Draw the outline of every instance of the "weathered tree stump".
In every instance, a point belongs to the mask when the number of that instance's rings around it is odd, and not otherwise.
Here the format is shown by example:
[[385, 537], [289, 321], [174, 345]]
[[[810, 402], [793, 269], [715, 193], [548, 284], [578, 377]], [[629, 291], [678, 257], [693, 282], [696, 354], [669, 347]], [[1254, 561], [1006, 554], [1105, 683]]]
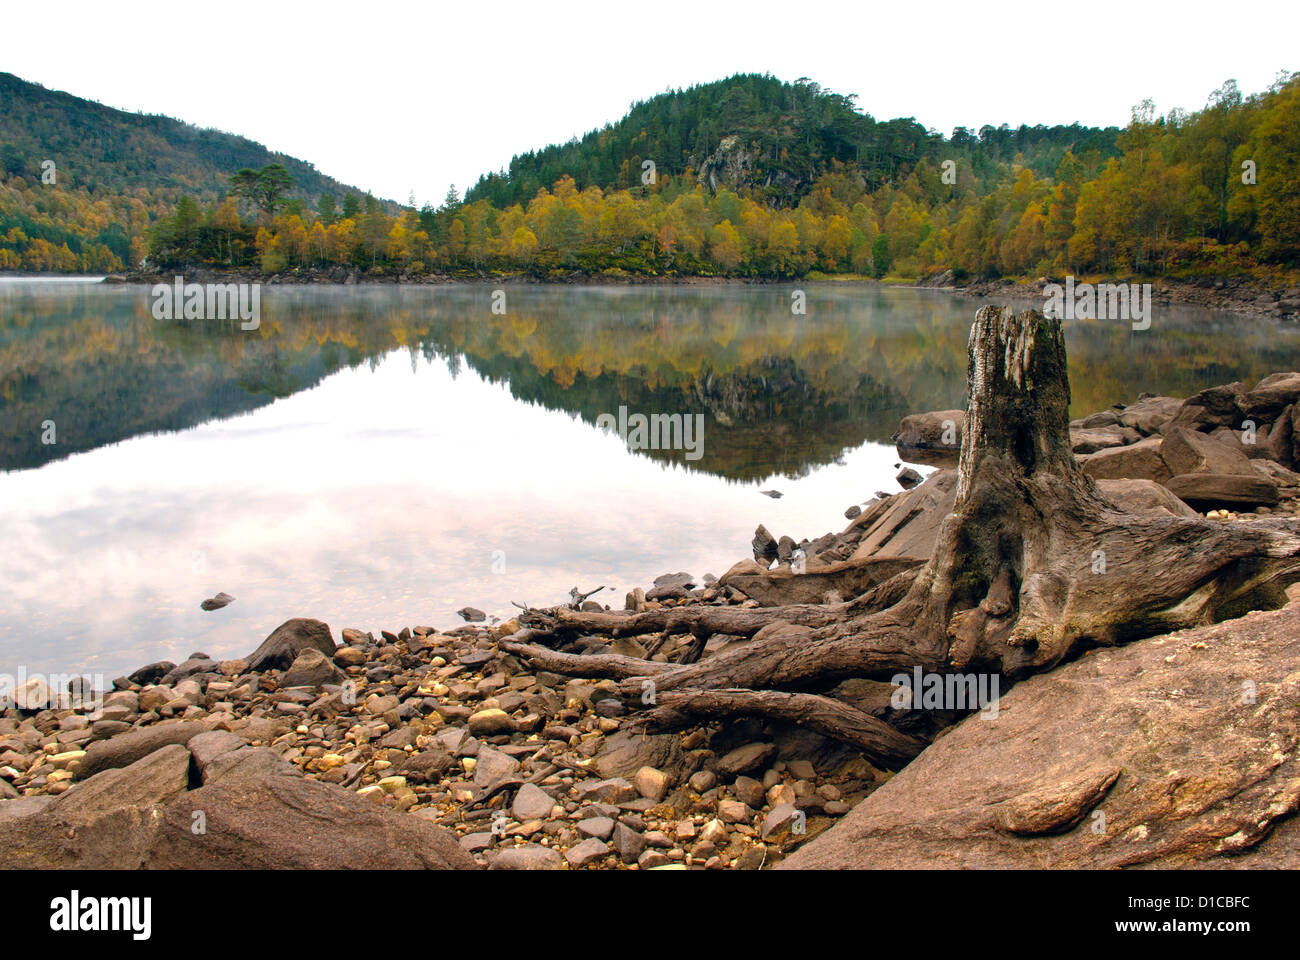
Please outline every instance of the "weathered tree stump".
[[547, 632], [620, 634], [654, 629], [752, 636], [751, 642], [695, 663], [675, 665], [609, 655], [590, 657], [555, 652], [526, 642], [540, 634], [524, 630], [502, 646], [553, 672], [617, 678], [628, 705], [644, 710], [650, 689], [654, 706], [640, 716], [650, 726], [664, 729], [699, 717], [762, 716], [799, 722], [858, 747], [878, 762], [897, 767], [925, 745], [888, 724], [818, 692], [847, 677], [883, 678], [918, 667], [928, 671], [995, 671], [1010, 680], [1048, 669], [1086, 650], [1282, 606], [1285, 586], [1300, 579], [1300, 521], [1269, 517], [1235, 525], [1198, 518], [1139, 516], [1123, 512], [1106, 500], [1074, 461], [1068, 436], [1069, 385], [1061, 323], [1035, 312], [986, 307], [978, 311], [969, 339], [967, 422], [961, 449], [955, 509], [944, 519], [932, 558], [847, 603], [754, 609], [676, 608], [633, 615], [554, 610]]

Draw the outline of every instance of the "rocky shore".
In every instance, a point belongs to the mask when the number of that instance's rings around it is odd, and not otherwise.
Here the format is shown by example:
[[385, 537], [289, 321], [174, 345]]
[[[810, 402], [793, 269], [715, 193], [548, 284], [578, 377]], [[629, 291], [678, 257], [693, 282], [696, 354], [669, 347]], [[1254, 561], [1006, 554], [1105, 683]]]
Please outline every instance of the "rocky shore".
[[[245, 657], [217, 661], [198, 651], [181, 663], [156, 662], [115, 680], [99, 704], [65, 707], [34, 680], [0, 711], [0, 867], [306, 867], [552, 869], [756, 869], [774, 866], [1181, 866], [1249, 855], [1265, 865], [1300, 865], [1293, 813], [1300, 804], [1300, 698], [1293, 666], [1300, 652], [1300, 605], [1283, 609], [1109, 648], [1018, 684], [1003, 699], [998, 718], [900, 707], [882, 680], [845, 679], [833, 696], [931, 746], [897, 775], [798, 723], [764, 719], [698, 722], [666, 734], [641, 730], [614, 680], [574, 679], [533, 666], [510, 649], [526, 631], [518, 621], [368, 632], [301, 618], [282, 623]], [[1300, 373], [1277, 373], [1252, 387], [1230, 383], [1185, 399], [1147, 396], [1070, 423], [1072, 449], [1105, 498], [1129, 514], [1246, 523], [1300, 506]], [[926, 479], [905, 467], [898, 480], [907, 489], [848, 507], [846, 529], [807, 540], [757, 529], [751, 553], [719, 579], [669, 573], [625, 597], [624, 608], [642, 612], [831, 603], [890, 589], [898, 574], [925, 562], [953, 502], [963, 410], [905, 417], [896, 438], [901, 460], [940, 466]], [[592, 632], [579, 643], [598, 677], [605, 653], [665, 664], [707, 658], [749, 639], [663, 628], [632, 635]], [[1119, 832], [1087, 835], [1086, 817], [1102, 807]], [[598, 614], [609, 609], [576, 593], [567, 608]]]
[[254, 269], [217, 269], [205, 266], [188, 266], [163, 271], [149, 270], [107, 275], [102, 282], [113, 284], [143, 284], [172, 283], [177, 275], [183, 275], [188, 283], [255, 283], [275, 285], [333, 285], [384, 284], [440, 285], [452, 283], [486, 283], [582, 285], [714, 285], [787, 283], [791, 281], [773, 278], [730, 278], [722, 277], [645, 275], [615, 271], [596, 273], [571, 271], [540, 277], [525, 273], [513, 274], [446, 274], [442, 273], [400, 274], [377, 273], [344, 266], [295, 268], [276, 274], [266, 274]]
[[[1228, 275], [1223, 277], [1163, 278], [1152, 281], [1152, 302], [1157, 305], [1180, 304], [1284, 321], [1300, 321], [1300, 285], [1239, 275]], [[950, 270], [928, 277], [915, 285], [920, 287], [945, 289], [960, 295], [995, 301], [1014, 300], [1037, 303], [1041, 307], [1045, 297], [1044, 288], [1049, 283], [1064, 284], [1065, 277], [1041, 277], [1031, 282], [1002, 279], [959, 282]]]

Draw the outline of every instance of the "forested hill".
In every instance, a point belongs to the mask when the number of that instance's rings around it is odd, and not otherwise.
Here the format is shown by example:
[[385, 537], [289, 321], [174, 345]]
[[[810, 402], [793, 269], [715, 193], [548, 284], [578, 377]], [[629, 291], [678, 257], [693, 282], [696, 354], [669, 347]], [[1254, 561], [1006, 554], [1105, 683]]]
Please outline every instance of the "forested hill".
[[[277, 162], [287, 170], [294, 184], [289, 194], [314, 207], [323, 194], [343, 195], [348, 189], [304, 161], [275, 152], [244, 137], [191, 125], [168, 117], [127, 112], [28, 82], [0, 71], [0, 242], [15, 228], [29, 242], [41, 239], [35, 264], [0, 263], [0, 267], [100, 271], [136, 263], [147, 248], [146, 229], [160, 216], [170, 215], [182, 195], [210, 203], [228, 194], [230, 175], [242, 168], [261, 168]], [[65, 244], [78, 262], [64, 265], [43, 262], [61, 253]], [[42, 189], [46, 161], [53, 161], [54, 190]], [[7, 244], [18, 255], [26, 252], [28, 244]]]
[[0, 71], [0, 161], [6, 174], [39, 178], [42, 159], [55, 159], [59, 173], [72, 185], [118, 193], [142, 188], [151, 192], [174, 187], [206, 201], [226, 192], [228, 176], [241, 168], [259, 168], [272, 163], [282, 164], [293, 178], [297, 194], [314, 205], [324, 192], [338, 194], [345, 188], [307, 162], [275, 152], [241, 136], [196, 126], [163, 116], [126, 112], [22, 80]]
[[[517, 156], [506, 172], [483, 178], [463, 202], [452, 188], [441, 207], [403, 208], [345, 190], [298, 161], [273, 155], [249, 141], [160, 118], [126, 114], [6, 78], [6, 88], [23, 96], [0, 111], [0, 270], [110, 272], [130, 268], [252, 270], [280, 279], [366, 276], [527, 276], [545, 280], [683, 276], [771, 278], [843, 273], [912, 281], [950, 272], [953, 279], [1079, 275], [1205, 278], [1243, 276], [1283, 291], [1300, 283], [1300, 75], [1283, 73], [1267, 90], [1246, 96], [1229, 79], [1193, 113], [1177, 107], [1160, 116], [1151, 101], [1140, 101], [1124, 129], [1059, 126], [958, 128], [948, 137], [907, 119], [880, 122], [815, 83], [745, 74], [638, 102], [623, 120], [571, 143]], [[58, 163], [57, 185], [41, 179], [45, 158]]]
[[949, 138], [927, 129], [912, 118], [878, 121], [855, 107], [852, 96], [833, 93], [806, 79], [787, 83], [768, 75], [746, 74], [659, 95], [634, 104], [625, 118], [569, 142], [514, 156], [506, 170], [483, 176], [465, 200], [486, 199], [499, 208], [530, 201], [540, 188], [548, 187], [567, 174], [580, 190], [592, 186], [609, 189], [641, 186], [644, 160], [654, 161], [656, 174], [697, 176], [715, 190], [722, 186], [777, 207], [795, 206], [821, 175], [837, 170], [857, 176], [869, 192], [906, 175], [923, 159], [936, 168], [949, 159], [968, 169], [979, 186], [998, 176], [997, 165], [1017, 160], [1042, 178], [1054, 174], [1066, 152], [1098, 162], [1117, 155], [1118, 128], [1094, 128], [1078, 125], [959, 128]]

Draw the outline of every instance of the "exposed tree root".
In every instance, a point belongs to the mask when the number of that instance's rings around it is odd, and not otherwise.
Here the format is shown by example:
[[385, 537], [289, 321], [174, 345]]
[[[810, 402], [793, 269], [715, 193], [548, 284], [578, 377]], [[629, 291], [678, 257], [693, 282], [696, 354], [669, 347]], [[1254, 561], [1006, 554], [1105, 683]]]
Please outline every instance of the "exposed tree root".
[[561, 607], [535, 618], [514, 640], [556, 640], [585, 633], [614, 637], [652, 633], [691, 633], [702, 645], [713, 633], [754, 638], [698, 662], [667, 664], [611, 655], [573, 656], [518, 642], [503, 645], [545, 670], [618, 679], [626, 703], [640, 710], [647, 680], [652, 680], [658, 703], [644, 719], [662, 727], [685, 717], [764, 716], [796, 722], [856, 746], [877, 762], [897, 765], [918, 743], [842, 702], [811, 694], [847, 677], [884, 678], [919, 666], [928, 671], [990, 671], [1013, 679], [1048, 669], [1089, 647], [1117, 643], [1282, 605], [1285, 586], [1300, 579], [1300, 521], [1271, 518], [1238, 525], [1191, 518], [1137, 516], [1122, 512], [1103, 497], [1074, 461], [1069, 442], [1066, 358], [1060, 323], [1034, 312], [985, 307], [977, 313], [969, 341], [969, 398], [954, 511], [943, 520], [933, 554], [924, 566], [902, 572], [847, 603], [790, 605], [764, 608], [685, 606], [635, 613], [585, 613]]

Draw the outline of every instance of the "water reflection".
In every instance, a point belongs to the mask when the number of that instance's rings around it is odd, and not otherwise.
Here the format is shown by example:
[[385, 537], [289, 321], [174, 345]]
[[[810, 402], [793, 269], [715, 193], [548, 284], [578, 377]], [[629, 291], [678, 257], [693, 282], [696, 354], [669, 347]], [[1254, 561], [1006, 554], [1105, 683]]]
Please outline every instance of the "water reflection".
[[[508, 287], [506, 315], [491, 314], [491, 288], [267, 288], [258, 331], [153, 321], [144, 288], [0, 285], [0, 467], [0, 627], [0, 668], [118, 672], [159, 657], [243, 655], [278, 621], [299, 614], [372, 630], [422, 622], [446, 627], [465, 603], [508, 616], [509, 601], [554, 602], [571, 587], [607, 584], [606, 602], [621, 605], [623, 592], [668, 569], [719, 573], [745, 553], [756, 522], [800, 538], [841, 528], [843, 508], [893, 484], [895, 458], [887, 440], [903, 413], [961, 405], [966, 335], [976, 303], [935, 293], [842, 285], [809, 286], [809, 316], [793, 317], [782, 287], [594, 288]], [[1073, 324], [1068, 331], [1076, 412], [1089, 412], [1144, 390], [1180, 394], [1297, 365], [1294, 330], [1178, 310], [1138, 335], [1122, 325]], [[629, 410], [706, 414], [704, 456], [689, 463], [681, 452], [632, 453], [594, 427], [598, 415]], [[226, 609], [204, 614], [197, 603], [221, 589], [238, 598]], [[58, 444], [41, 444], [41, 423], [56, 421]], [[775, 502], [757, 494], [773, 485], [786, 495]], [[495, 550], [505, 553], [505, 570], [493, 569]]]

